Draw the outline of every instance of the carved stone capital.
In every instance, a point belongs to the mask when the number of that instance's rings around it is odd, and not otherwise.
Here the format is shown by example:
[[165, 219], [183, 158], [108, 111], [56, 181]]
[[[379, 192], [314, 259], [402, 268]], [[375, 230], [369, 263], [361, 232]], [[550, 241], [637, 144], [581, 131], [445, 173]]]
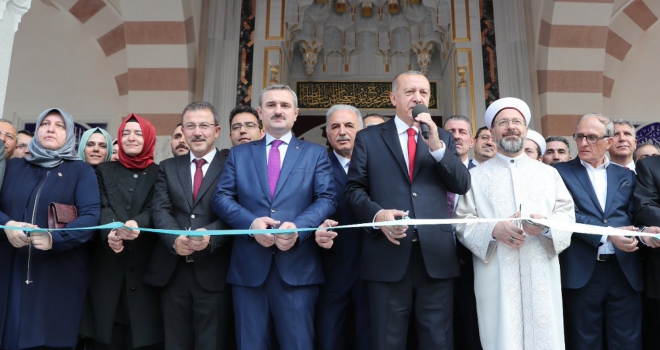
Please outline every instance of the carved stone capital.
[[300, 46], [303, 56], [307, 76], [312, 76], [317, 61], [318, 55], [322, 47], [322, 42], [314, 40], [310, 42], [306, 40], [302, 40]]

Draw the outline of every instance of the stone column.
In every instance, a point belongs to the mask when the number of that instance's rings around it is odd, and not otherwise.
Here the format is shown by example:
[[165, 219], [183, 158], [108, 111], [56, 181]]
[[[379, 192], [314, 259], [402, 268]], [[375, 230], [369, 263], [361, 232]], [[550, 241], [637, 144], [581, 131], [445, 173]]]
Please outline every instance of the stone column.
[[236, 105], [236, 92], [238, 72], [238, 51], [240, 39], [241, 9], [242, 1], [228, 0], [214, 0], [210, 2], [208, 46], [204, 92], [204, 100], [213, 104], [218, 112], [222, 129], [220, 136], [216, 144], [220, 149], [232, 147], [229, 137], [229, 113]]
[[30, 7], [32, 0], [0, 0], [0, 117], [4, 117], [3, 115], [8, 79], [11, 58], [15, 34], [23, 15], [27, 12]]

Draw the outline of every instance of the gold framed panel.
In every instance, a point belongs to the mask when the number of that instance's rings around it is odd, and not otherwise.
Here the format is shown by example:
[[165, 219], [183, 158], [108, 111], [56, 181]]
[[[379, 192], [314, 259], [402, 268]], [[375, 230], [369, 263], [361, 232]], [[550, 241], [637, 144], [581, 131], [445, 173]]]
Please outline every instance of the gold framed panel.
[[270, 30], [271, 14], [271, 2], [274, 0], [267, 0], [266, 28], [266, 40], [284, 40], [284, 32], [285, 14], [285, 10], [286, 0], [281, 0], [280, 28], [279, 36], [271, 36]]
[[[264, 48], [263, 63], [264, 61], [263, 72], [263, 82], [262, 89], [269, 86], [269, 80], [270, 67], [269, 63], [278, 64], [280, 68], [278, 73], [279, 77], [279, 83], [283, 83], [282, 81], [284, 76], [283, 72], [285, 68], [286, 64], [285, 60], [281, 59], [283, 58], [282, 50], [281, 46], [268, 46]], [[279, 55], [278, 62], [273, 62], [270, 58], [270, 52], [277, 52]]]
[[[474, 81], [473, 66], [472, 53], [472, 49], [468, 48], [455, 48], [454, 59], [457, 65], [457, 56], [459, 52], [463, 52], [467, 53], [468, 58], [467, 67], [468, 65], [469, 83], [470, 104], [471, 114], [471, 119], [473, 132], [473, 136], [476, 132], [476, 123], [475, 104]], [[457, 73], [452, 73], [453, 76]]]
[[469, 13], [469, 0], [465, 0], [465, 11], [466, 27], [467, 37], [463, 38], [458, 38], [456, 35], [455, 7], [455, 0], [451, 0], [451, 14], [452, 38], [453, 42], [470, 42], [471, 40], [470, 20]]

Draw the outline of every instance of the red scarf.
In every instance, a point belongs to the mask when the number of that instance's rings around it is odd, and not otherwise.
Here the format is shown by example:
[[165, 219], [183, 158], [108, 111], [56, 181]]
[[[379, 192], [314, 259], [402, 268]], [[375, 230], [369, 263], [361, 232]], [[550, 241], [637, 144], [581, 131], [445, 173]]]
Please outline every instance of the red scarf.
[[[146, 168], [154, 162], [154, 153], [156, 138], [156, 131], [152, 124], [147, 120], [135, 114], [130, 114], [122, 123], [119, 128], [117, 142], [119, 147], [118, 148], [119, 162], [128, 169], [136, 169], [141, 170]], [[136, 156], [129, 156], [124, 152], [122, 143], [123, 133], [127, 122], [130, 122], [135, 121], [140, 125], [144, 142], [142, 151]]]

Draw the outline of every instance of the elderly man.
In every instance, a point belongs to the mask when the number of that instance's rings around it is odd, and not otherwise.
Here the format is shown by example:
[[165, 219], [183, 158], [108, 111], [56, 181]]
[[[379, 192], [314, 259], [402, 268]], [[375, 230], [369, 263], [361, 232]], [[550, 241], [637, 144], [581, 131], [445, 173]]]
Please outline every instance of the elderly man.
[[542, 156], [545, 152], [546, 144], [544, 139], [541, 134], [533, 130], [528, 129], [527, 135], [524, 141], [524, 153], [531, 158], [542, 162]]
[[4, 119], [0, 119], [0, 139], [4, 140], [5, 147], [4, 152], [4, 156], [5, 160], [10, 159], [13, 154], [17, 144], [17, 136], [16, 129], [13, 124], [9, 121]]
[[186, 142], [183, 131], [181, 123], [178, 123], [172, 135], [170, 143], [171, 149], [173, 156], [185, 155], [189, 154], [189, 148]]
[[641, 159], [652, 156], [656, 156], [660, 155], [660, 147], [650, 142], [647, 142], [640, 145], [638, 145], [633, 154], [634, 161], [636, 163]]
[[[643, 286], [641, 259], [638, 250], [638, 240], [634, 237], [589, 235], [575, 232], [572, 237], [570, 246], [560, 256], [562, 281], [567, 343], [576, 349], [602, 349], [605, 341], [610, 349], [639, 349], [641, 345], [641, 293]], [[635, 177], [634, 173], [619, 166], [613, 166], [605, 155], [614, 143], [614, 126], [611, 120], [600, 114], [587, 114], [579, 120], [574, 136], [578, 149], [578, 157], [571, 161], [555, 164], [575, 202], [576, 222], [585, 224], [616, 227], [633, 231], [632, 198]]]
[[494, 157], [497, 150], [497, 146], [493, 143], [491, 134], [489, 129], [485, 126], [478, 128], [474, 140], [474, 145], [473, 149], [474, 157], [468, 165], [468, 170]]
[[633, 154], [637, 145], [636, 134], [634, 125], [628, 121], [623, 119], [614, 120], [614, 141], [608, 149], [611, 163], [635, 171], [635, 163], [633, 159]]
[[[348, 171], [357, 132], [362, 129], [362, 120], [359, 112], [355, 107], [347, 105], [334, 105], [326, 112], [326, 129], [328, 141], [333, 149], [329, 159], [333, 170], [335, 188], [339, 189], [336, 194], [337, 209], [331, 220], [327, 220], [315, 234], [317, 243], [322, 247], [321, 256], [325, 282], [321, 287], [317, 303], [316, 314], [317, 349], [326, 349], [330, 350], [350, 348], [370, 350], [369, 310], [365, 284], [359, 277], [360, 252], [362, 239], [361, 235], [362, 229], [357, 228], [341, 230], [337, 233], [326, 230], [327, 227], [357, 223], [347, 205], [343, 189], [346, 184]], [[355, 329], [354, 344], [348, 345], [345, 338], [347, 325], [354, 325]], [[354, 320], [347, 321], [351, 304], [355, 315]]]
[[570, 155], [570, 148], [568, 140], [566, 138], [559, 136], [550, 136], [545, 139], [546, 146], [546, 150], [542, 158], [544, 163], [550, 165], [568, 161], [572, 159]]
[[[409, 71], [397, 75], [392, 84], [391, 101], [396, 110], [396, 117], [382, 124], [365, 129], [357, 134], [346, 186], [346, 201], [359, 222], [375, 222], [390, 221], [407, 216], [414, 218], [449, 218], [449, 210], [446, 204], [448, 191], [460, 194], [466, 193], [470, 185], [470, 174], [456, 154], [454, 138], [446, 131], [437, 127], [428, 113], [421, 113], [414, 119], [411, 112], [417, 104], [428, 105], [431, 95], [430, 82], [421, 72]], [[405, 349], [409, 319], [413, 310], [420, 349], [453, 349], [452, 307], [454, 278], [460, 274], [450, 225], [428, 225], [416, 227], [394, 225], [368, 229], [362, 241], [362, 278], [366, 280], [369, 299], [372, 345], [376, 349]], [[421, 123], [429, 127], [428, 139], [423, 137]]]
[[491, 128], [493, 137], [498, 146], [498, 152], [493, 159], [471, 170], [472, 187], [468, 193], [460, 198], [456, 213], [456, 218], [520, 218], [520, 221], [503, 221], [492, 223], [457, 224], [457, 237], [474, 254], [475, 290], [481, 338], [483, 349], [564, 349], [564, 338], [559, 263], [557, 254], [569, 245], [571, 232], [556, 230], [524, 220], [530, 218], [574, 222], [573, 200], [556, 170], [525, 155], [523, 148], [531, 113], [528, 107], [522, 100], [508, 97], [498, 100], [489, 106], [485, 115], [485, 124]]
[[236, 106], [230, 113], [229, 119], [230, 123], [230, 129], [229, 133], [232, 146], [237, 146], [237, 145], [259, 140], [265, 135], [265, 131], [261, 127], [258, 116], [258, 112], [250, 106]]
[[12, 158], [21, 158], [25, 157], [30, 154], [28, 147], [30, 142], [34, 136], [34, 133], [28, 130], [20, 130], [17, 134], [17, 143], [13, 153]]

